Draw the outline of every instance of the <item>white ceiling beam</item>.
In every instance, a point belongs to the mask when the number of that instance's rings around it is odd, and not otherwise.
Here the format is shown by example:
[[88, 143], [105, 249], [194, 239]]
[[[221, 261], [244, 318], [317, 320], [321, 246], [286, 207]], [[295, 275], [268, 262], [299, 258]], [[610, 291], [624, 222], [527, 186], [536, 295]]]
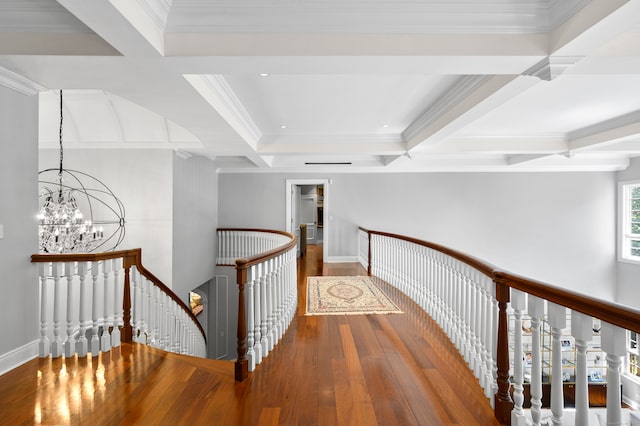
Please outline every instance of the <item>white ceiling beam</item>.
[[492, 136], [482, 136], [454, 137], [447, 139], [446, 143], [431, 145], [420, 151], [422, 153], [445, 154], [464, 153], [482, 153], [505, 154], [511, 153], [520, 154], [551, 154], [568, 150], [568, 146], [564, 134], [560, 135], [536, 136], [529, 137], [517, 136], [504, 136], [500, 135]]
[[640, 0], [592, 0], [574, 15], [549, 33], [549, 50], [551, 55], [568, 56], [585, 56], [606, 43], [612, 40], [624, 32], [637, 25], [637, 19], [640, 14]]
[[520, 154], [518, 155], [508, 155], [506, 159], [507, 165], [511, 166], [535, 160], [546, 157], [550, 154]]
[[303, 33], [210, 33], [186, 32], [186, 33], [165, 33], [165, 52], [167, 56], [354, 56], [389, 56], [393, 57], [412, 56], [451, 56], [474, 57], [546, 56], [548, 52], [548, 37], [546, 33], [512, 34], [393, 34]]
[[124, 1], [118, 0], [55, 0], [59, 3], [112, 46], [124, 56], [160, 56], [164, 51], [162, 30], [158, 28], [153, 20], [137, 1], [129, 0]]
[[640, 136], [640, 110], [631, 113], [571, 132], [568, 136], [568, 147], [570, 152], [596, 149], [605, 145], [613, 144], [619, 141], [627, 140], [631, 137]]
[[534, 85], [540, 83], [539, 79], [526, 76], [506, 75], [495, 75], [493, 76], [472, 76], [462, 78], [458, 84], [432, 105], [413, 123], [408, 127], [403, 136], [407, 142], [407, 150], [422, 149], [426, 146], [438, 142], [496, 108]]

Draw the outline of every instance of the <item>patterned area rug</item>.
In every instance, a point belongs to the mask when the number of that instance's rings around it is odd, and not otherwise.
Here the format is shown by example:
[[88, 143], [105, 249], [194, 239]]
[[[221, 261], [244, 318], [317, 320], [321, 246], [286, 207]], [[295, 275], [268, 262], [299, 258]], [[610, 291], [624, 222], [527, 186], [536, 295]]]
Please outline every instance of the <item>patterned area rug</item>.
[[309, 277], [307, 284], [307, 304], [306, 315], [345, 315], [368, 314], [382, 314], [403, 313], [398, 308], [380, 289], [368, 276], [323, 276], [321, 277]]

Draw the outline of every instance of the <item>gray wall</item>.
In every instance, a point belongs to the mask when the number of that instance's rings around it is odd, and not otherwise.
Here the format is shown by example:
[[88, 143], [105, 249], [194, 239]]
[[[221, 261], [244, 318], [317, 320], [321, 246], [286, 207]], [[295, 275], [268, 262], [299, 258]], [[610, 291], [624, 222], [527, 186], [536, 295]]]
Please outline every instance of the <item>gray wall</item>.
[[379, 174], [221, 174], [219, 180], [220, 207], [219, 212], [219, 226], [250, 226], [285, 229], [285, 179], [329, 178], [329, 207], [330, 237], [329, 258], [356, 257], [358, 226], [412, 236], [439, 243], [475, 256], [510, 271], [598, 297], [612, 300], [615, 296], [616, 261], [615, 256], [615, 172], [599, 173], [467, 173]]
[[[640, 291], [637, 290], [640, 283], [640, 264], [624, 262], [618, 262], [617, 267], [617, 302], [633, 306], [640, 307]], [[640, 157], [633, 158], [628, 169], [617, 173], [617, 178], [618, 182], [640, 180]]]
[[0, 85], [0, 222], [3, 226], [4, 237], [0, 241], [0, 311], [5, 322], [0, 340], [0, 357], [11, 351], [29, 344], [37, 339], [39, 334], [37, 301], [39, 297], [37, 267], [30, 263], [30, 255], [38, 252], [38, 232], [35, 217], [38, 210], [37, 200], [38, 144], [38, 96], [25, 96]]
[[217, 189], [218, 179], [214, 162], [204, 157], [192, 157], [185, 159], [174, 155], [173, 164], [173, 281], [173, 291], [187, 303], [189, 291], [210, 280], [215, 275], [215, 263], [217, 247], [217, 220], [218, 198]]
[[[148, 269], [168, 286], [172, 288], [172, 262], [168, 261], [172, 257], [173, 239], [173, 152], [169, 150], [111, 149], [98, 150], [72, 149], [64, 149], [64, 167], [81, 171], [90, 174], [102, 181], [123, 202], [126, 212], [126, 236], [119, 249], [142, 248], [143, 264]], [[58, 167], [58, 150], [42, 149], [40, 153], [40, 169]]]

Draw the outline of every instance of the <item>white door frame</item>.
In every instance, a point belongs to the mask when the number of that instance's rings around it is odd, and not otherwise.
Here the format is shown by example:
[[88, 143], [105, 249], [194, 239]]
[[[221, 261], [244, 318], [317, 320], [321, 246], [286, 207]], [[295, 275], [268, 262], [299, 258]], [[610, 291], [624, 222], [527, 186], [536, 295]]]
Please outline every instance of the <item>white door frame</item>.
[[329, 250], [328, 250], [330, 238], [330, 223], [328, 211], [329, 211], [329, 179], [286, 179], [286, 210], [286, 219], [285, 228], [288, 233], [296, 234], [292, 228], [292, 204], [291, 193], [293, 185], [323, 185], [323, 262], [325, 263], [329, 262], [328, 255]]

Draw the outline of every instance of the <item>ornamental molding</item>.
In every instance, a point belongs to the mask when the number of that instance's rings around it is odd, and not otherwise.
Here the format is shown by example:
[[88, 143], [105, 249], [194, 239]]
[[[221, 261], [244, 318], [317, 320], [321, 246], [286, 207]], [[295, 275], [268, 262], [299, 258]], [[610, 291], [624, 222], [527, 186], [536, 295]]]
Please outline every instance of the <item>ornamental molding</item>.
[[0, 66], [0, 85], [4, 86], [15, 91], [28, 96], [38, 94], [39, 92], [47, 90], [47, 88], [31, 80], [5, 68]]
[[402, 134], [403, 139], [407, 142], [423, 130], [433, 124], [449, 111], [492, 78], [489, 76], [479, 75], [481, 76], [462, 76], [444, 95], [439, 98], [420, 115]]
[[583, 59], [583, 57], [546, 57], [524, 72], [522, 75], [538, 77], [540, 80], [550, 81], [561, 75], [564, 71]]

